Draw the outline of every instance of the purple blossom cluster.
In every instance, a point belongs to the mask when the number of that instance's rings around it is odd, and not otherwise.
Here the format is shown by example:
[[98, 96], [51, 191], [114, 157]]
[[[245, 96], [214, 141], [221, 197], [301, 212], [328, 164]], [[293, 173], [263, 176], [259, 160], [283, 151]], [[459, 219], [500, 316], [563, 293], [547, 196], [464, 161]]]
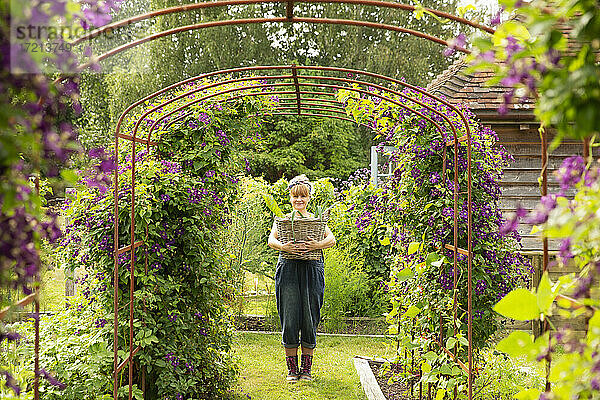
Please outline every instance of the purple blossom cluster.
[[106, 325], [107, 321], [107, 320], [103, 318], [100, 318], [96, 320], [95, 323], [96, 328], [102, 328]]
[[[508, 34], [503, 45], [499, 48], [481, 51], [477, 56], [475, 63], [484, 65], [492, 63], [506, 66], [506, 71], [500, 83], [508, 89], [503, 94], [503, 102], [498, 109], [499, 114], [506, 114], [514, 97], [517, 96], [519, 101], [523, 103], [537, 97], [537, 88], [547, 71], [558, 66], [561, 59], [560, 52], [551, 46], [545, 53], [535, 57], [523, 57], [521, 53], [525, 50], [524, 45], [514, 36]], [[490, 22], [492, 26], [499, 25], [505, 8], [501, 8], [492, 18]], [[523, 6], [524, 2], [518, 2], [513, 6], [518, 14], [519, 8]], [[519, 93], [518, 88], [526, 89]]]
[[18, 396], [20, 395], [22, 390], [15, 378], [11, 375], [8, 371], [0, 370], [0, 376], [4, 376], [5, 381], [4, 384], [6, 387], [12, 389], [14, 393]]
[[367, 168], [362, 168], [355, 171], [349, 176], [347, 180], [342, 181], [337, 179], [333, 179], [334, 189], [334, 195], [336, 199], [343, 199], [343, 192], [353, 186], [359, 187], [366, 185], [370, 182], [370, 170]]
[[202, 188], [191, 188], [187, 189], [188, 195], [189, 193], [188, 201], [192, 204], [200, 204], [200, 203], [204, 197], [208, 195], [208, 190], [204, 188], [200, 187]]
[[171, 161], [165, 160], [161, 160], [160, 162], [162, 166], [161, 172], [164, 174], [176, 174], [180, 172], [181, 172], [181, 167], [179, 163]]
[[[20, 289], [26, 294], [32, 293], [31, 286], [38, 275], [38, 270], [40, 263], [39, 253], [35, 245], [37, 236], [47, 239], [49, 243], [56, 243], [62, 234], [54, 213], [48, 212], [49, 221], [40, 222], [26, 210], [24, 206], [13, 208], [11, 216], [0, 212], [0, 268], [1, 276], [14, 276], [11, 280], [2, 284], [16, 289]], [[24, 187], [23, 192], [31, 189]], [[0, 197], [0, 205], [3, 203]]]
[[116, 167], [115, 159], [106, 154], [103, 148], [96, 148], [89, 151], [89, 157], [92, 159], [98, 159], [100, 162], [91, 169], [87, 173], [82, 179], [85, 184], [89, 187], [97, 187], [101, 194], [105, 194], [108, 187], [112, 181], [112, 173]]
[[484, 292], [488, 286], [486, 281], [482, 279], [479, 279], [476, 284], [474, 291], [476, 296], [480, 296], [484, 294]]
[[220, 129], [218, 130], [217, 130], [215, 134], [216, 134], [218, 141], [222, 146], [228, 146], [226, 145], [230, 144], [230, 140], [224, 132], [224, 131]]
[[170, 362], [173, 367], [178, 367], [180, 363], [178, 357], [173, 354], [175, 353], [171, 352], [170, 352], [165, 355], [165, 359], [169, 362]]
[[[556, 175], [561, 189], [563, 191], [575, 186], [579, 182], [581, 181], [582, 177], [585, 167], [585, 163], [583, 157], [579, 156], [572, 156], [565, 159], [562, 164], [560, 168], [556, 171]], [[591, 184], [591, 182], [587, 185]]]
[[441, 274], [439, 278], [439, 282], [441, 286], [443, 289], [448, 291], [453, 290], [454, 284], [454, 279], [452, 271], [445, 271], [445, 272]]

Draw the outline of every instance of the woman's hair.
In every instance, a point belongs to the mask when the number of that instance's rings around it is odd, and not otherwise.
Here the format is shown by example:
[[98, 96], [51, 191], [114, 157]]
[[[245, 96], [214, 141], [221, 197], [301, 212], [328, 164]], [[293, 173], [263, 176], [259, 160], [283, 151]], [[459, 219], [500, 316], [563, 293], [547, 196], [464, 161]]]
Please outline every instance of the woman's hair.
[[290, 195], [295, 196], [310, 196], [313, 191], [312, 185], [306, 175], [302, 174], [302, 175], [297, 176], [290, 180], [288, 186], [289, 191], [290, 189]]

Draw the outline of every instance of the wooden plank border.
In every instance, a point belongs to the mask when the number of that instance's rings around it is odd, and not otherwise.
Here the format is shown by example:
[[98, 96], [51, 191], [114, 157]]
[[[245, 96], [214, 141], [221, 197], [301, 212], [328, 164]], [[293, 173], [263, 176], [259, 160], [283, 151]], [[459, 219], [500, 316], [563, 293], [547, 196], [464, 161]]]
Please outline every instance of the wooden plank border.
[[386, 400], [386, 399], [373, 373], [369, 364], [368, 359], [358, 357], [353, 358], [354, 365], [359, 376], [362, 387], [368, 400]]

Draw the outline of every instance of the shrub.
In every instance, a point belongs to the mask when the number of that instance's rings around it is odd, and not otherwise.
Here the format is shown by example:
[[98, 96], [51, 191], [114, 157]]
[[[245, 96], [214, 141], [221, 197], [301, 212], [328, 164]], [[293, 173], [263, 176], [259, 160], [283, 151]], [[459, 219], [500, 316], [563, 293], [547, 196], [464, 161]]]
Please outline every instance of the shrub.
[[[370, 304], [365, 304], [364, 300], [368, 294], [368, 278], [362, 269], [361, 263], [351, 254], [346, 252], [340, 248], [333, 248], [326, 251], [325, 264], [325, 287], [324, 304], [322, 310], [322, 316], [324, 320], [323, 327], [329, 332], [342, 332], [345, 328], [345, 317], [350, 316], [363, 315], [363, 313], [369, 309]], [[357, 309], [357, 305], [364, 304], [366, 309]]]

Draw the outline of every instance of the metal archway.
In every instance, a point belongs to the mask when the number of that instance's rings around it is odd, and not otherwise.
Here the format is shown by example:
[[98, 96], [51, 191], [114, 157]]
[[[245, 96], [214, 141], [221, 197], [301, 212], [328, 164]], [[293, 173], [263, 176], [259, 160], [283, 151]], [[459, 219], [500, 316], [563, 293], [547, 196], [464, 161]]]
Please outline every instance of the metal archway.
[[[268, 4], [266, 3], [285, 5], [285, 16], [280, 17], [236, 19], [212, 21], [174, 28], [160, 32], [132, 41], [101, 54], [78, 68], [79, 72], [96, 63], [128, 49], [159, 38], [183, 32], [213, 27], [223, 26], [268, 23], [291, 23], [332, 24], [374, 28], [409, 34], [443, 45], [448, 46], [449, 42], [441, 38], [416, 30], [404, 28], [401, 26], [368, 21], [331, 18], [321, 18], [298, 16], [294, 15], [294, 4], [316, 4], [320, 3], [337, 4], [347, 4], [385, 8], [404, 11], [415, 11], [420, 9], [434, 16], [459, 23], [480, 30], [492, 35], [496, 30], [488, 26], [442, 11], [389, 1], [375, 0], [218, 0], [177, 6], [138, 15], [108, 24], [76, 39], [70, 43], [75, 46], [121, 27], [137, 22], [151, 19], [159, 16], [189, 12], [202, 9], [240, 5]], [[470, 51], [458, 45], [456, 50], [466, 53]]]
[[[275, 115], [302, 115], [341, 119], [356, 122], [345, 117], [344, 109], [336, 105], [334, 100], [324, 99], [318, 96], [335, 96], [333, 90], [345, 89], [359, 94], [373, 96], [402, 108], [429, 121], [443, 137], [453, 136], [446, 143], [443, 152], [443, 175], [446, 169], [446, 146], [458, 147], [459, 143], [467, 142], [467, 194], [468, 202], [467, 249], [458, 248], [458, 201], [460, 189], [458, 183], [458, 152], [454, 151], [454, 243], [444, 247], [454, 253], [454, 287], [457, 287], [458, 254], [467, 255], [468, 281], [467, 289], [468, 303], [468, 366], [443, 346], [441, 336], [437, 344], [469, 375], [469, 395], [472, 399], [473, 364], [472, 355], [472, 310], [471, 306], [472, 292], [471, 276], [472, 270], [472, 211], [470, 131], [468, 121], [459, 109], [448, 102], [420, 88], [395, 79], [365, 71], [333, 67], [314, 67], [291, 65], [241, 68], [213, 72], [188, 79], [158, 91], [133, 104], [120, 116], [115, 133], [115, 157], [118, 161], [118, 139], [127, 139], [132, 143], [131, 164], [132, 175], [131, 188], [131, 208], [130, 245], [118, 247], [118, 224], [115, 224], [115, 283], [118, 277], [118, 256], [143, 245], [143, 240], [135, 240], [135, 171], [136, 143], [145, 144], [147, 149], [158, 145], [157, 141], [152, 141], [152, 134], [159, 124], [175, 114], [185, 112], [168, 123], [174, 123], [186, 116], [185, 109], [206, 100], [227, 101], [252, 96], [271, 96], [275, 94], [285, 94], [286, 103], [275, 108]], [[185, 85], [209, 77], [227, 76], [233, 73], [275, 71], [290, 70], [290, 75], [256, 75], [218, 81], [190, 89], [155, 106], [138, 117], [130, 135], [119, 132], [125, 116], [138, 105]], [[408, 96], [397, 90], [373, 82], [323, 75], [304, 75], [297, 73], [304, 70], [331, 73], [341, 72], [373, 77], [395, 85], [410, 89], [446, 106], [455, 112], [462, 124], [465, 133], [459, 136], [453, 121], [431, 105]], [[130, 269], [130, 325], [129, 358], [118, 364], [117, 352], [118, 293], [115, 285], [114, 310], [115, 325], [113, 334], [115, 342], [114, 371], [115, 393], [117, 376], [125, 366], [129, 365], [129, 387], [133, 386], [133, 358], [140, 348], [133, 349], [134, 267]], [[167, 105], [208, 89], [214, 91], [192, 100], [161, 116], [150, 127], [146, 138], [138, 137], [138, 130], [145, 118]], [[355, 87], [338, 84], [338, 82], [372, 87], [383, 93], [405, 99], [436, 114], [446, 123], [443, 127], [431, 118], [412, 108], [379, 93]], [[250, 89], [262, 89], [267, 88], [291, 88], [295, 90], [255, 92], [246, 92]], [[225, 87], [230, 83], [248, 83], [274, 81], [274, 83], [263, 83], [233, 88]], [[115, 216], [118, 216], [118, 177], [115, 172]], [[457, 303], [455, 291], [454, 297], [453, 322], [455, 328]], [[236, 96], [218, 100], [219, 96], [235, 92]], [[311, 96], [311, 101], [303, 103], [303, 94]], [[134, 266], [134, 254], [132, 250], [130, 263]], [[325, 84], [315, 83], [322, 80], [336, 84]], [[304, 86], [314, 90], [301, 90]]]

